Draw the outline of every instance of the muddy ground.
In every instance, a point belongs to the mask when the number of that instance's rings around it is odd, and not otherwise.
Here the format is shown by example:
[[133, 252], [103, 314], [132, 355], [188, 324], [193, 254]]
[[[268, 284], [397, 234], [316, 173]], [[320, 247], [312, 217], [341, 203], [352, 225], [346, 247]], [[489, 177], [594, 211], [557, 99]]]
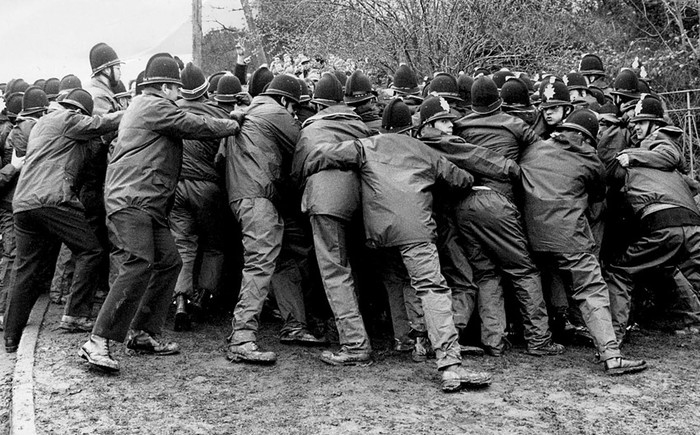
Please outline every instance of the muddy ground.
[[185, 334], [168, 331], [166, 336], [179, 342], [184, 352], [177, 356], [157, 357], [129, 353], [121, 344], [114, 350], [123, 367], [119, 375], [109, 375], [94, 371], [75, 355], [86, 334], [62, 334], [56, 330], [62, 307], [51, 305], [37, 346], [35, 375], [37, 427], [40, 434], [463, 434], [544, 434], [689, 434], [700, 433], [700, 337], [676, 337], [662, 332], [636, 333], [624, 351], [630, 355], [645, 357], [652, 367], [642, 374], [613, 378], [604, 375], [601, 366], [594, 363], [592, 348], [571, 347], [561, 356], [542, 358], [526, 356], [518, 346], [501, 358], [473, 357], [464, 360], [469, 367], [489, 370], [495, 375], [492, 387], [446, 395], [439, 390], [439, 377], [432, 361], [414, 364], [408, 355], [389, 350], [389, 340], [375, 341], [375, 360], [370, 366], [341, 368], [327, 366], [318, 360], [319, 349], [280, 345], [276, 338], [278, 323], [264, 323], [260, 346], [278, 352], [279, 360], [275, 366], [265, 367], [228, 363], [222, 350], [230, 326], [224, 316]]

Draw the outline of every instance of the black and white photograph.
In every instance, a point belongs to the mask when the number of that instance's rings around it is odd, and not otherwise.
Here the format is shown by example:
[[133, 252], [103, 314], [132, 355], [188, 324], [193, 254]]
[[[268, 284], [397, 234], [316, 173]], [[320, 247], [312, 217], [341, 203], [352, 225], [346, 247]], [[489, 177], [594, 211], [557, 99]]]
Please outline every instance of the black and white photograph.
[[0, 4], [0, 334], [0, 435], [410, 434], [700, 434], [700, 2], [691, 0], [21, 0]]

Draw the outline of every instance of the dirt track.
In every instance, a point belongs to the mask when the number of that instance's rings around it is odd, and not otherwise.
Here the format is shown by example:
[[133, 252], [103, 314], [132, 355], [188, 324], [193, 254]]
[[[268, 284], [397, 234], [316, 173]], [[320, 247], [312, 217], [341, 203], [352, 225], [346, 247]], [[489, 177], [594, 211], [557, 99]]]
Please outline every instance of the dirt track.
[[466, 365], [494, 372], [494, 384], [487, 389], [446, 395], [439, 390], [439, 378], [433, 362], [414, 364], [408, 355], [386, 350], [388, 343], [375, 343], [375, 362], [367, 367], [334, 368], [318, 361], [319, 349], [280, 345], [275, 338], [278, 325], [265, 323], [260, 345], [278, 352], [279, 362], [270, 368], [228, 363], [222, 351], [229, 324], [223, 319], [189, 333], [168, 332], [167, 336], [180, 342], [183, 352], [178, 356], [156, 357], [125, 353], [125, 346], [118, 346], [115, 353], [123, 367], [117, 376], [92, 371], [75, 355], [86, 335], [66, 335], [55, 331], [62, 307], [50, 306], [36, 352], [36, 411], [38, 433], [55, 434], [380, 434], [499, 434], [503, 433], [534, 434], [550, 433], [563, 434], [633, 434], [648, 433], [689, 434], [700, 433], [700, 361], [697, 357], [700, 337], [674, 337], [660, 332], [637, 334], [625, 350], [629, 355], [646, 357], [652, 368], [643, 374], [614, 378], [603, 375], [602, 367], [593, 363], [592, 349], [572, 346], [562, 356], [543, 358], [529, 357], [516, 347], [503, 358], [467, 358]]

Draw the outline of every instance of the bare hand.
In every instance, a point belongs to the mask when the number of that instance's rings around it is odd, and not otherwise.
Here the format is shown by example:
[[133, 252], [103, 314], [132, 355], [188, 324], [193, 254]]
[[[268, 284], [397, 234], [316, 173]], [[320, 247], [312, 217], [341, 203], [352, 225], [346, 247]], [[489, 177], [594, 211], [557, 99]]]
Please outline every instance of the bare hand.
[[23, 166], [25, 159], [25, 157], [18, 157], [16, 152], [17, 151], [13, 149], [12, 157], [11, 160], [10, 164], [16, 168], [16, 169], [20, 171]]
[[616, 157], [616, 158], [621, 166], [626, 168], [627, 167], [628, 167], [630, 162], [629, 155], [627, 154], [621, 154]]

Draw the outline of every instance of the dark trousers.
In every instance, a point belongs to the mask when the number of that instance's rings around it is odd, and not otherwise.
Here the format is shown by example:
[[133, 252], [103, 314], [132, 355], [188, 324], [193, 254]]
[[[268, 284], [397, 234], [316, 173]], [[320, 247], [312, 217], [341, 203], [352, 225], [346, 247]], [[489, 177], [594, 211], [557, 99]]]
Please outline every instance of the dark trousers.
[[334, 315], [339, 336], [340, 345], [345, 347], [349, 352], [367, 352], [371, 350], [369, 338], [360, 312], [356, 288], [347, 249], [348, 222], [343, 219], [327, 215], [311, 215], [310, 220], [312, 226], [315, 251], [320, 273], [327, 298]]
[[631, 309], [631, 290], [633, 286], [633, 278], [645, 272], [655, 270], [665, 276], [673, 278], [676, 288], [672, 290], [683, 309], [688, 324], [695, 324], [700, 316], [700, 238], [700, 226], [682, 226], [657, 229], [642, 235], [637, 241], [630, 246], [618, 262], [608, 266], [607, 284], [610, 290], [610, 298], [613, 322], [619, 340], [624, 336]]
[[15, 339], [19, 338], [35, 302], [40, 294], [48, 291], [53, 273], [61, 242], [65, 243], [76, 257], [76, 269], [70, 293], [66, 303], [65, 314], [80, 317], [90, 317], [98, 280], [98, 268], [103, 251], [98, 240], [86, 221], [83, 211], [65, 207], [44, 207], [14, 214], [17, 252], [15, 263], [16, 273], [16, 280], [9, 294], [5, 323], [5, 336]]
[[0, 258], [0, 314], [4, 315], [6, 307], [6, 303], [8, 294], [13, 285], [15, 277], [14, 268], [14, 263], [16, 255], [16, 247], [15, 238], [14, 221], [12, 212], [8, 210], [0, 209], [0, 232], [2, 235], [2, 258]]
[[454, 216], [454, 211], [450, 209], [441, 214], [436, 214], [437, 232], [437, 239], [436, 243], [438, 251], [442, 273], [451, 289], [452, 294], [453, 308], [455, 326], [459, 329], [466, 328], [476, 306], [478, 287], [475, 282], [472, 268], [464, 248], [464, 242], [460, 237], [459, 231]]
[[146, 212], [135, 208], [127, 208], [108, 216], [108, 225], [116, 246], [125, 253], [125, 261], [120, 265], [119, 272], [99, 313], [92, 334], [123, 343], [130, 328], [136, 330], [142, 330], [152, 334], [159, 334], [165, 321], [175, 285], [182, 264], [170, 230], [167, 226], [159, 223]]
[[580, 253], [540, 253], [544, 263], [552, 264], [561, 272], [561, 276], [564, 282], [564, 288], [570, 289], [572, 299], [578, 304], [585, 323], [593, 337], [601, 362], [620, 356], [619, 344], [613, 327], [608, 290], [602, 276], [600, 265], [595, 255], [591, 253], [582, 252]]
[[[184, 295], [190, 298], [195, 296], [195, 287], [207, 290], [213, 293], [217, 291], [223, 270], [224, 258], [223, 247], [224, 243], [225, 207], [226, 202], [225, 194], [216, 183], [203, 180], [180, 180], [175, 193], [175, 203], [170, 215], [171, 230], [183, 263], [175, 289], [175, 295]], [[195, 280], [195, 264], [198, 255], [201, 255], [201, 265]]]
[[511, 280], [519, 306], [524, 326], [524, 337], [529, 347], [536, 347], [547, 343], [551, 338], [548, 323], [548, 316], [542, 291], [540, 274], [531, 258], [528, 244], [517, 207], [504, 196], [497, 192], [490, 190], [476, 190], [458, 205], [456, 212], [458, 228], [466, 241], [466, 250], [479, 288], [478, 301], [482, 325], [482, 344], [499, 349], [503, 346], [506, 324], [504, 294], [501, 282], [501, 274], [504, 274]]

